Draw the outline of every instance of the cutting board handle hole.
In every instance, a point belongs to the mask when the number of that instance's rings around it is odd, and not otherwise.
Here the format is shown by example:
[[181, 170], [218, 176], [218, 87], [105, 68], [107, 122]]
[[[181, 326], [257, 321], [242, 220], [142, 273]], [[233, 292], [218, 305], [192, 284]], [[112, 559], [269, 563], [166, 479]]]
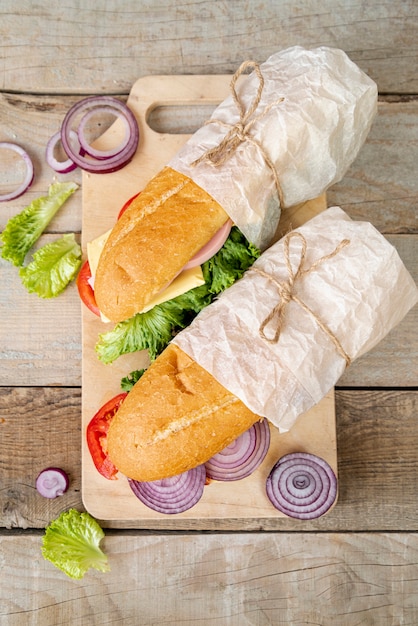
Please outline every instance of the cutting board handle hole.
[[149, 111], [147, 118], [147, 124], [153, 131], [163, 134], [182, 134], [190, 135], [196, 132], [210, 117], [216, 107], [216, 104], [207, 104], [167, 105], [159, 105]]

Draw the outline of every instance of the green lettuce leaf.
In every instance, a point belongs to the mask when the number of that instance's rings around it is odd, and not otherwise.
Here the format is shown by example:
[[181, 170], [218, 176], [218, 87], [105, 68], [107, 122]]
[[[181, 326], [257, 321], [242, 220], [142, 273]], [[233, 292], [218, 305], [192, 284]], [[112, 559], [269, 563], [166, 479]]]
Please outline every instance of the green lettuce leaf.
[[131, 372], [126, 376], [121, 379], [121, 387], [122, 391], [129, 392], [142, 376], [146, 370], [144, 369], [138, 369], [140, 370], [135, 370]]
[[51, 243], [47, 244], [35, 252], [33, 259], [29, 265], [20, 268], [19, 273], [23, 284], [30, 293], [36, 292], [38, 296], [44, 298], [50, 298], [58, 296], [76, 276], [81, 265], [82, 259], [82, 253], [80, 245], [76, 242], [74, 233], [64, 235], [59, 239]]
[[73, 182], [57, 182], [50, 185], [48, 191], [48, 195], [37, 198], [21, 212], [9, 220], [0, 236], [0, 241], [2, 242], [1, 253], [2, 258], [10, 262], [16, 266], [22, 266], [26, 256], [31, 248], [36, 242], [49, 223], [66, 200], [78, 189], [78, 185]]
[[209, 303], [211, 297], [205, 284], [164, 303], [157, 305], [147, 312], [138, 314], [117, 324], [112, 330], [100, 335], [95, 348], [99, 358], [104, 364], [109, 364], [116, 360], [121, 355], [141, 350], [148, 350], [150, 359], [154, 360], [159, 353], [165, 348], [177, 331], [189, 324], [196, 313]]
[[260, 250], [246, 240], [244, 236], [237, 227], [233, 227], [227, 240], [222, 248], [210, 259], [202, 266], [204, 277], [211, 293], [216, 295], [228, 288], [241, 277], [246, 270], [251, 266], [260, 255]]
[[205, 281], [204, 285], [195, 288], [171, 300], [156, 306], [146, 313], [139, 313], [125, 321], [118, 323], [112, 330], [100, 335], [95, 348], [99, 358], [104, 364], [109, 364], [115, 361], [120, 355], [147, 349], [152, 362], [163, 350], [177, 333], [188, 326], [199, 312], [213, 301], [217, 295], [233, 284], [255, 261], [260, 255], [260, 251], [246, 240], [244, 236], [237, 227], [233, 227], [228, 238], [223, 247], [210, 259], [202, 265], [202, 270]]
[[42, 542], [42, 551], [43, 557], [65, 573], [69, 577], [75, 579], [81, 579], [89, 569], [93, 568], [101, 572], [106, 572], [110, 571], [107, 557], [101, 549], [99, 544], [104, 537], [104, 533], [97, 521], [86, 512], [80, 513], [73, 508], [68, 511], [64, 512], [47, 526]]

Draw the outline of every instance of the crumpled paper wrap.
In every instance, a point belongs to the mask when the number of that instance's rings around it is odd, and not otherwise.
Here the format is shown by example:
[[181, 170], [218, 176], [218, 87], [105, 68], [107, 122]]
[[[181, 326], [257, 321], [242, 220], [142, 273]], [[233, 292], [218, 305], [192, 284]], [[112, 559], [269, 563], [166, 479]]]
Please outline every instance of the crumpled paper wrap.
[[[204, 189], [221, 205], [248, 240], [263, 250], [272, 243], [280, 217], [281, 207], [272, 168], [267, 165], [263, 152], [271, 162], [278, 179], [284, 207], [289, 207], [319, 196], [334, 183], [341, 180], [358, 153], [366, 138], [377, 110], [377, 86], [342, 50], [324, 47], [309, 50], [296, 46], [272, 55], [267, 61], [259, 66], [264, 82], [260, 101], [254, 113], [246, 122], [250, 124], [245, 140], [233, 150], [223, 164], [214, 165], [205, 161], [193, 165], [208, 149], [218, 146], [232, 126], [240, 122], [240, 112], [232, 94], [216, 108], [208, 123], [198, 130], [167, 165], [188, 176]], [[245, 115], [249, 110], [259, 87], [258, 73], [254, 71], [235, 85], [235, 92]]]
[[[294, 295], [313, 312], [307, 312], [298, 302], [291, 299], [285, 308], [280, 336], [276, 342], [270, 342], [278, 322], [275, 316], [264, 328], [265, 338], [260, 334], [260, 327], [281, 299], [278, 286], [290, 281], [285, 259], [285, 237], [279, 241], [261, 255], [254, 265], [244, 276], [197, 316], [190, 326], [178, 334], [172, 341], [209, 372], [226, 388], [245, 403], [254, 413], [267, 418], [282, 431], [289, 431], [298, 416], [319, 402], [338, 381], [347, 364], [344, 356], [318, 322], [326, 325], [351, 362], [377, 345], [390, 330], [397, 325], [418, 300], [418, 289], [395, 249], [370, 223], [351, 220], [340, 207], [331, 207], [292, 232], [302, 234], [306, 241], [306, 256], [302, 267], [309, 270], [294, 281]], [[289, 242], [289, 260], [293, 273], [300, 264], [301, 243], [294, 236]], [[325, 259], [312, 269], [317, 260], [334, 252], [334, 256]], [[335, 251], [343, 240], [350, 242]], [[257, 271], [268, 273], [268, 279]]]

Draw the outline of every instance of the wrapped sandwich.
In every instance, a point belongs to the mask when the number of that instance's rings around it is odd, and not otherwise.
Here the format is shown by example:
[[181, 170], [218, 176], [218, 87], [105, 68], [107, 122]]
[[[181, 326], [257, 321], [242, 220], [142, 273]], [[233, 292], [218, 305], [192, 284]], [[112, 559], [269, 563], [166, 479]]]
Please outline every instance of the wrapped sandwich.
[[[117, 323], [115, 330], [102, 337], [98, 353], [103, 362], [112, 362], [120, 352], [149, 348], [153, 359], [178, 330], [186, 326], [195, 315], [235, 281], [275, 239], [281, 212], [290, 207], [316, 197], [342, 178], [357, 155], [369, 131], [377, 109], [377, 89], [375, 83], [367, 76], [340, 50], [323, 47], [312, 50], [295, 47], [272, 55], [264, 64], [244, 63], [231, 80], [231, 96], [216, 108], [210, 120], [190, 138], [184, 146], [133, 200], [106, 238], [94, 270], [95, 297], [103, 319]], [[115, 341], [121, 346], [114, 350], [108, 345]]]
[[267, 249], [242, 278], [197, 316], [190, 326], [178, 334], [135, 385], [111, 421], [107, 437], [107, 451], [111, 462], [126, 476], [137, 481], [153, 481], [179, 474], [202, 464], [228, 445], [257, 421], [266, 419], [281, 431], [289, 430], [300, 415], [319, 402], [336, 383], [347, 366], [374, 346], [399, 323], [418, 299], [418, 290], [395, 249], [370, 223], [353, 221], [337, 206], [320, 214]]

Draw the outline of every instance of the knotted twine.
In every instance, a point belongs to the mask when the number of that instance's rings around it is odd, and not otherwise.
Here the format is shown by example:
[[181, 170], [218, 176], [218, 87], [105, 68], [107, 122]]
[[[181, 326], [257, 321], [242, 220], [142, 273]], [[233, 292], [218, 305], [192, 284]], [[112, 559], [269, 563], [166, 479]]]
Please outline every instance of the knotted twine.
[[[321, 264], [337, 255], [341, 249], [350, 243], [347, 239], [342, 240], [330, 254], [323, 256], [316, 261], [308, 268], [303, 268], [306, 255], [307, 243], [305, 237], [300, 233], [295, 231], [289, 233], [284, 239], [284, 250], [285, 260], [288, 277], [286, 281], [280, 282], [270, 274], [257, 267], [252, 267], [247, 271], [253, 271], [273, 282], [279, 291], [280, 299], [279, 303], [275, 306], [261, 324], [259, 328], [259, 333], [262, 338], [269, 343], [278, 343], [284, 322], [286, 307], [290, 301], [294, 301], [304, 310], [311, 315], [322, 330], [331, 340], [334, 344], [339, 354], [345, 359], [347, 367], [351, 362], [350, 358], [335, 335], [310, 307], [299, 298], [294, 291], [296, 281], [302, 277], [316, 270]], [[298, 238], [301, 242], [300, 258], [296, 270], [293, 269], [290, 259], [290, 243], [292, 238]], [[267, 337], [265, 330], [267, 325], [274, 320], [275, 322], [275, 331], [273, 337]]]
[[[231, 124], [218, 119], [211, 119], [205, 122], [205, 125], [214, 123], [229, 129], [225, 136], [218, 145], [205, 151], [200, 157], [193, 161], [191, 165], [195, 166], [205, 161], [214, 167], [224, 164], [242, 143], [247, 142], [255, 146], [260, 152], [266, 164], [272, 172], [279, 200], [280, 206], [283, 207], [283, 195], [278, 176], [274, 164], [260, 142], [250, 135], [250, 131], [256, 122], [266, 115], [273, 107], [282, 102], [285, 98], [281, 97], [267, 105], [259, 114], [255, 115], [254, 114], [260, 102], [262, 93], [264, 88], [264, 79], [259, 64], [253, 61], [244, 61], [233, 76], [230, 86], [233, 99], [239, 111], [239, 121], [234, 124]], [[247, 112], [238, 96], [235, 86], [238, 79], [248, 68], [253, 68], [258, 78], [259, 83], [257, 91]]]

